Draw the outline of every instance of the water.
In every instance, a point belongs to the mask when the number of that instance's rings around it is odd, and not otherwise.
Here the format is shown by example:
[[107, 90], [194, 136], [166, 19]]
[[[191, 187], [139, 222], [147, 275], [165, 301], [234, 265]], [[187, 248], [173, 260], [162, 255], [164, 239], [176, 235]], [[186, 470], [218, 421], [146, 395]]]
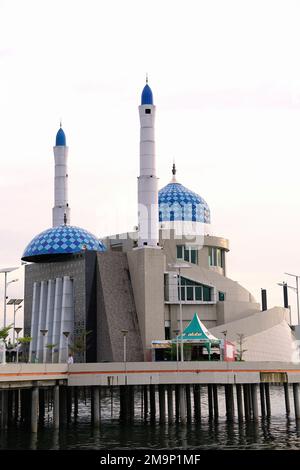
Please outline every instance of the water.
[[[90, 422], [90, 401], [80, 401], [79, 406], [79, 417], [76, 425], [73, 423], [59, 431], [54, 431], [52, 427], [52, 414], [46, 415], [45, 426], [35, 435], [25, 431], [21, 425], [10, 428], [8, 432], [0, 432], [0, 449], [127, 449], [137, 449], [141, 448], [158, 449], [170, 449], [174, 448], [211, 450], [218, 449], [274, 449], [284, 449], [293, 450], [300, 449], [300, 425], [294, 418], [293, 409], [289, 420], [285, 414], [283, 387], [270, 387], [271, 394], [272, 414], [271, 419], [264, 418], [256, 422], [240, 423], [236, 420], [232, 423], [227, 423], [225, 415], [225, 401], [223, 389], [219, 386], [219, 410], [220, 416], [218, 421], [209, 421], [207, 410], [207, 396], [203, 394], [202, 399], [202, 418], [201, 423], [192, 422], [186, 425], [177, 424], [167, 425], [145, 423], [141, 418], [142, 411], [139, 392], [135, 396], [135, 420], [134, 424], [121, 425], [118, 420], [119, 408], [118, 398], [116, 394], [112, 397], [108, 394], [102, 401], [102, 417], [100, 429], [92, 429]], [[290, 389], [290, 401], [293, 406], [293, 397]]]

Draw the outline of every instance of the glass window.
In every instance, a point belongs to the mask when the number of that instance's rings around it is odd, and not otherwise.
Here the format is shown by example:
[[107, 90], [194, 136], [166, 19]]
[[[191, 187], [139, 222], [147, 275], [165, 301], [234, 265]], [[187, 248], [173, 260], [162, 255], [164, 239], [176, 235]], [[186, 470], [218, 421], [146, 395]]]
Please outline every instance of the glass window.
[[194, 288], [190, 286], [191, 287], [187, 287], [187, 300], [190, 301], [194, 300]]
[[224, 250], [223, 250], [219, 248], [209, 247], [209, 264], [210, 266], [214, 266], [223, 267], [224, 265]]
[[211, 301], [211, 288], [207, 286], [203, 286], [203, 300], [206, 301]]
[[182, 259], [183, 257], [183, 246], [181, 245], [177, 245], [177, 259]]
[[[181, 300], [186, 301], [211, 301], [212, 293], [212, 289], [210, 286], [206, 286], [184, 277], [181, 277]], [[178, 290], [178, 300], [179, 298], [179, 288]], [[178, 286], [179, 284], [179, 277], [178, 279]]]
[[225, 293], [220, 291], [219, 292], [219, 301], [224, 301], [225, 299]]
[[196, 264], [197, 264], [197, 251], [195, 249], [191, 249], [191, 263]]
[[190, 258], [189, 260], [190, 256], [190, 250], [187, 248], [185, 248], [184, 251], [184, 261], [189, 262]]
[[197, 264], [197, 254], [198, 256], [197, 248], [182, 246], [184, 245], [177, 245], [176, 249], [177, 253], [177, 259], [183, 260], [190, 263]]
[[199, 286], [195, 286], [195, 300], [202, 300], [202, 288]]
[[212, 266], [213, 266], [213, 248], [209, 247], [209, 265]]

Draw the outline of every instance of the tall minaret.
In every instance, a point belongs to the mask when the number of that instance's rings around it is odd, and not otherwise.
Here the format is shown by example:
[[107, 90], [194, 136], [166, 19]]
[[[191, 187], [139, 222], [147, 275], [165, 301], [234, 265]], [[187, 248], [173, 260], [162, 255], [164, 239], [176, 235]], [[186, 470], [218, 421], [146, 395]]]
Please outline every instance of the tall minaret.
[[157, 247], [159, 239], [159, 221], [158, 198], [158, 179], [156, 175], [155, 148], [155, 133], [154, 128], [156, 107], [153, 104], [153, 95], [151, 89], [148, 84], [148, 78], [146, 78], [146, 84], [143, 90], [141, 98], [141, 105], [139, 106], [140, 124], [140, 175], [138, 178], [138, 218], [139, 224], [138, 247], [146, 246]]
[[57, 133], [56, 138], [56, 144], [54, 148], [55, 170], [54, 193], [54, 207], [52, 213], [53, 223], [53, 227], [65, 224], [70, 224], [70, 208], [68, 202], [68, 171], [67, 166], [68, 152], [68, 148], [66, 145], [66, 137], [60, 123], [60, 128]]

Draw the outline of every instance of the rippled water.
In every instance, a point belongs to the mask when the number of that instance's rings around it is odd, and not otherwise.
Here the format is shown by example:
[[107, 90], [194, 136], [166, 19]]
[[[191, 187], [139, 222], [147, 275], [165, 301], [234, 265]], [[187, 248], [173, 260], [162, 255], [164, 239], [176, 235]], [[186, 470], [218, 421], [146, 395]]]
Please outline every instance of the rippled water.
[[295, 420], [293, 410], [293, 398], [290, 390], [291, 410], [291, 416], [287, 419], [285, 411], [283, 388], [274, 386], [271, 389], [272, 419], [261, 419], [257, 422], [238, 423], [237, 419], [232, 423], [227, 423], [225, 415], [225, 401], [223, 389], [219, 387], [219, 410], [220, 416], [218, 421], [212, 421], [208, 420], [207, 397], [202, 395], [202, 419], [200, 423], [162, 425], [158, 423], [154, 425], [141, 419], [141, 405], [138, 392], [135, 401], [135, 423], [123, 425], [118, 421], [119, 409], [118, 396], [108, 396], [102, 399], [101, 424], [100, 429], [93, 429], [90, 423], [90, 401], [80, 401], [79, 406], [79, 415], [77, 425], [73, 423], [59, 431], [53, 431], [51, 411], [46, 417], [45, 424], [36, 435], [26, 432], [20, 425], [0, 434], [0, 449], [112, 449], [116, 448], [129, 449], [147, 448], [218, 449], [300, 449], [300, 423]]

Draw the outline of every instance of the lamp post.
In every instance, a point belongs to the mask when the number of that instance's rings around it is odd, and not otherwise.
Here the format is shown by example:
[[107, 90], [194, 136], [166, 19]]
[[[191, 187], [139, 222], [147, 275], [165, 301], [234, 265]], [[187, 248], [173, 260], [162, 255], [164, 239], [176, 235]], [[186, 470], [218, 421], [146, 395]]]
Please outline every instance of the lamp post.
[[223, 356], [223, 362], [225, 359], [226, 342], [227, 330], [225, 330], [221, 332], [224, 336], [224, 341]]
[[123, 357], [125, 376], [125, 385], [127, 385], [127, 338], [128, 330], [126, 329], [122, 329], [121, 332], [123, 335]]
[[[295, 278], [296, 282], [296, 288], [293, 289], [296, 291], [297, 299], [297, 309], [298, 325], [300, 324], [300, 320], [299, 303], [299, 280], [300, 276], [298, 275], [287, 273], [285, 273], [285, 274]], [[289, 285], [288, 287], [290, 287]]]
[[45, 361], [45, 336], [47, 335], [48, 331], [47, 329], [41, 329], [40, 331], [43, 336], [43, 342], [42, 363], [46, 362]]
[[180, 330], [178, 329], [174, 329], [176, 330], [173, 330], [176, 336], [176, 355], [177, 369], [178, 371], [178, 359], [179, 355], [178, 346], [178, 337]]
[[185, 361], [184, 360], [183, 349], [183, 315], [182, 308], [181, 281], [181, 269], [187, 268], [191, 268], [191, 266], [186, 263], [171, 263], [170, 262], [169, 267], [173, 268], [178, 269], [178, 274], [179, 292], [179, 296], [180, 316], [180, 323], [181, 343], [181, 362]]
[[17, 350], [16, 361], [18, 364], [19, 356], [19, 346], [18, 342], [19, 334], [22, 330], [23, 329], [19, 327], [15, 327], [14, 330], [16, 332], [17, 336], [17, 344], [16, 348]]
[[13, 345], [15, 342], [15, 328], [16, 312], [23, 306], [19, 305], [23, 302], [23, 299], [10, 299], [7, 303], [7, 305], [13, 305], [14, 307], [14, 319], [13, 326], [14, 324], [13, 335]]
[[69, 331], [64, 331], [63, 334], [65, 336], [66, 340], [67, 348], [66, 347], [67, 355], [66, 353], [67, 359], [68, 362], [69, 350], [69, 340], [68, 340], [70, 333]]
[[9, 268], [4, 268], [0, 269], [0, 273], [4, 273], [5, 277], [4, 284], [4, 327], [6, 327], [6, 308], [7, 292], [7, 288], [8, 284], [12, 283], [17, 281], [17, 279], [7, 282], [7, 274], [19, 268], [17, 267], [7, 267]]

